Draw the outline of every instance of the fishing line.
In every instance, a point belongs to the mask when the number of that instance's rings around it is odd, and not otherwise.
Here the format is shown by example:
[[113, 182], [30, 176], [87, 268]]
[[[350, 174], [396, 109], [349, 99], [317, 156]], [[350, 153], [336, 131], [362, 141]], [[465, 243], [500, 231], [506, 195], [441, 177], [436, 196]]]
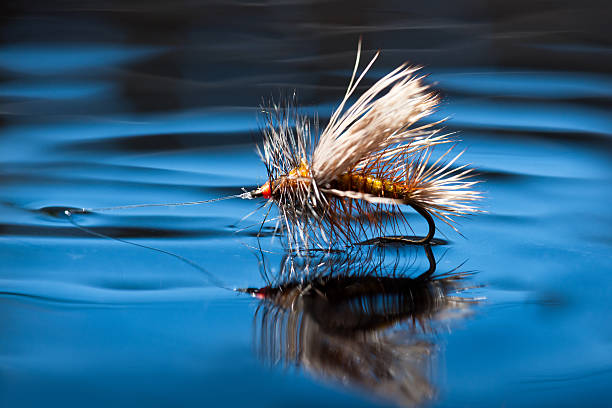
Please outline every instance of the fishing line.
[[[158, 248], [125, 240], [120, 238], [114, 237], [97, 232], [89, 228], [82, 226], [75, 221], [72, 216], [75, 213], [80, 213], [81, 210], [74, 211], [70, 210], [65, 210], [64, 213], [67, 217], [70, 223], [78, 229], [91, 235], [131, 245], [145, 249], [151, 250], [171, 256], [181, 261], [194, 268], [205, 275], [211, 285], [223, 289], [234, 291], [234, 288], [228, 288], [225, 284], [204, 268], [193, 261], [187, 258], [169, 251]], [[113, 209], [118, 207], [109, 207]]]
[[247, 199], [251, 198], [251, 194], [248, 192], [244, 192], [244, 193], [222, 197], [206, 200], [186, 202], [170, 203], [151, 203], [137, 204], [92, 208], [84, 208], [67, 211], [73, 214], [81, 213], [84, 214], [94, 212], [100, 212], [134, 208], [157, 207], [185, 206], [192, 205], [197, 205], [211, 203], [236, 198], [240, 198]]
[[253, 199], [252, 193], [243, 189], [244, 193], [204, 200], [172, 203], [149, 203], [125, 205], [105, 207], [72, 209], [67, 209], [63, 211], [69, 221], [73, 226], [82, 231], [94, 236], [119, 242], [154, 251], [171, 256], [192, 267], [205, 275], [211, 285], [224, 289], [234, 291], [234, 288], [229, 288], [213, 274], [195, 262], [187, 258], [169, 251], [154, 247], [129, 241], [97, 232], [89, 228], [83, 226], [77, 223], [72, 216], [75, 214], [86, 214], [96, 212], [101, 212], [126, 209], [153, 207], [163, 207], [180, 206], [197, 205], [210, 203], [237, 198], [248, 199]]

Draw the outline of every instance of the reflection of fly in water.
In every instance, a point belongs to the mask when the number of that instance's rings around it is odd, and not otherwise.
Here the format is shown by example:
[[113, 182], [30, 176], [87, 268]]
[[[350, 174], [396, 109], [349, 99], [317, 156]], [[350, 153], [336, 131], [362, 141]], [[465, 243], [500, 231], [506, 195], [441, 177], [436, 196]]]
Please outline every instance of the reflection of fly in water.
[[252, 288], [244, 290], [261, 300], [255, 316], [255, 339], [257, 351], [263, 359], [273, 364], [301, 366], [315, 376], [359, 387], [403, 406], [410, 406], [427, 401], [436, 394], [429, 378], [436, 346], [433, 340], [437, 320], [450, 315], [465, 315], [475, 300], [456, 295], [467, 288], [464, 280], [470, 274], [460, 273], [435, 274], [435, 261], [430, 246], [425, 246], [430, 268], [419, 276], [411, 277], [411, 265], [399, 265], [401, 257], [397, 257], [394, 264], [386, 264], [380, 248], [365, 253], [310, 259], [285, 258], [278, 282], [259, 289]]

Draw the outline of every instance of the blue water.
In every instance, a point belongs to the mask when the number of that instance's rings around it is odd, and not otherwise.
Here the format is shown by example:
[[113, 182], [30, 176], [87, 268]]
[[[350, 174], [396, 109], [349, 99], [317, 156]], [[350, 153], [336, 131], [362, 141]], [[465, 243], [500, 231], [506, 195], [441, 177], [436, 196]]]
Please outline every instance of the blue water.
[[[612, 392], [612, 327], [609, 323], [612, 287], [612, 159], [612, 60], [609, 46], [591, 26], [602, 11], [586, 6], [578, 18], [577, 37], [557, 35], [556, 24], [568, 24], [575, 7], [544, 12], [530, 3], [508, 6], [496, 20], [474, 4], [475, 17], [457, 9], [421, 8], [414, 14], [403, 5], [355, 6], [344, 16], [342, 3], [329, 3], [329, 10], [300, 2], [287, 6], [163, 4], [135, 5], [99, 2], [76, 9], [64, 4], [15, 8], [0, 33], [0, 314], [0, 407], [72, 406], [413, 406], [608, 406]], [[78, 228], [53, 207], [95, 208], [128, 204], [194, 201], [235, 194], [266, 182], [266, 172], [253, 149], [260, 136], [257, 106], [263, 98], [296, 90], [306, 112], [317, 113], [324, 123], [346, 87], [359, 33], [369, 54], [380, 47], [384, 56], [371, 74], [374, 79], [405, 60], [423, 64], [444, 101], [432, 120], [447, 117], [446, 130], [456, 131], [466, 152], [460, 161], [477, 167], [484, 181], [483, 214], [460, 221], [461, 236], [443, 224], [436, 235], [447, 242], [433, 247], [437, 272], [470, 272], [429, 311], [397, 321], [374, 332], [329, 333], [307, 303], [296, 303], [293, 309], [231, 290], [281, 283], [283, 249], [266, 228], [260, 241], [256, 236], [262, 213], [241, 221], [261, 203], [238, 199], [197, 206], [139, 208], [74, 215]], [[387, 383], [398, 387], [399, 370], [414, 366], [418, 376], [402, 380], [403, 392], [382, 392], [357, 380], [342, 364], [348, 358], [364, 358], [367, 347], [396, 356], [381, 366], [396, 370]], [[303, 321], [301, 350], [294, 356], [266, 354], [262, 344], [262, 312], [266, 308]], [[401, 263], [399, 270], [380, 273], [415, 278], [429, 267], [421, 248], [390, 249], [386, 261]], [[340, 353], [317, 361], [308, 345], [339, 344]], [[367, 269], [360, 259], [343, 272], [355, 276]], [[285, 337], [271, 337], [274, 347], [289, 347]], [[408, 212], [418, 234], [422, 220]], [[260, 244], [272, 253], [257, 251]]]

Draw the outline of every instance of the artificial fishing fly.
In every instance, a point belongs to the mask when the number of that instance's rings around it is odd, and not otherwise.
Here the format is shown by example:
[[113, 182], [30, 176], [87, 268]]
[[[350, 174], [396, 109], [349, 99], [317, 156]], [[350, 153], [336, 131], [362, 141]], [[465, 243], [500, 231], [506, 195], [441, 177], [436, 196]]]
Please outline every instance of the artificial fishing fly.
[[[454, 218], [480, 212], [475, 202], [481, 198], [481, 193], [473, 188], [479, 181], [473, 179], [472, 170], [465, 165], [452, 167], [463, 152], [443, 162], [451, 154], [456, 141], [436, 127], [440, 122], [420, 124], [420, 120], [433, 113], [440, 99], [416, 73], [420, 68], [404, 64], [389, 73], [360, 95], [350, 107], [345, 107], [378, 56], [378, 51], [356, 80], [361, 51], [360, 40], [353, 74], [345, 95], [322, 133], [289, 102], [262, 109], [265, 119], [263, 149], [257, 149], [268, 171], [268, 181], [257, 189], [245, 194], [241, 198], [262, 197], [277, 205], [279, 213], [277, 228], [284, 228], [290, 249], [317, 247], [326, 248], [349, 246], [373, 235], [380, 237], [390, 232], [400, 241], [418, 244], [428, 244], [435, 234], [434, 216], [456, 230]], [[429, 229], [427, 235], [421, 238], [407, 238], [405, 227], [410, 228], [402, 211], [402, 206], [410, 206], [426, 219]], [[431, 159], [433, 146], [451, 143], [451, 147], [435, 161]]]

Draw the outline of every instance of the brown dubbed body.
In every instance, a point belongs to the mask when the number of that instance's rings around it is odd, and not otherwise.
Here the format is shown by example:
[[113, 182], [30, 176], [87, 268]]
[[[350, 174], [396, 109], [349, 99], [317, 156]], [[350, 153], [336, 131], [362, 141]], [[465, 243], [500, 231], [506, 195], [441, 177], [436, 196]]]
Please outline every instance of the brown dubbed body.
[[[331, 189], [342, 192], [353, 192], [365, 194], [376, 197], [387, 198], [402, 201], [406, 201], [410, 199], [411, 188], [407, 187], [405, 182], [398, 182], [359, 173], [347, 172], [339, 176], [325, 185], [326, 189]], [[262, 196], [265, 198], [275, 197], [287, 192], [286, 189], [293, 189], [297, 190], [300, 185], [308, 189], [311, 182], [310, 171], [307, 163], [304, 159], [299, 167], [291, 170], [286, 176], [282, 176], [274, 180], [267, 182], [258, 189], [252, 192], [252, 197]]]
[[394, 182], [370, 176], [352, 173], [344, 173], [329, 184], [331, 188], [342, 191], [352, 191], [367, 194], [378, 197], [383, 197], [400, 200], [407, 200], [409, 192], [404, 183]]
[[[366, 194], [377, 197], [399, 200], [409, 200], [410, 189], [406, 187], [404, 183], [391, 181], [361, 174], [351, 173], [345, 173], [328, 183], [328, 187], [335, 190], [346, 192], [354, 192]], [[261, 196], [268, 198], [280, 195], [285, 188], [297, 188], [298, 184], [303, 183], [307, 186], [310, 181], [305, 177], [302, 178], [287, 176], [266, 183], [259, 189], [252, 193], [254, 197]]]

